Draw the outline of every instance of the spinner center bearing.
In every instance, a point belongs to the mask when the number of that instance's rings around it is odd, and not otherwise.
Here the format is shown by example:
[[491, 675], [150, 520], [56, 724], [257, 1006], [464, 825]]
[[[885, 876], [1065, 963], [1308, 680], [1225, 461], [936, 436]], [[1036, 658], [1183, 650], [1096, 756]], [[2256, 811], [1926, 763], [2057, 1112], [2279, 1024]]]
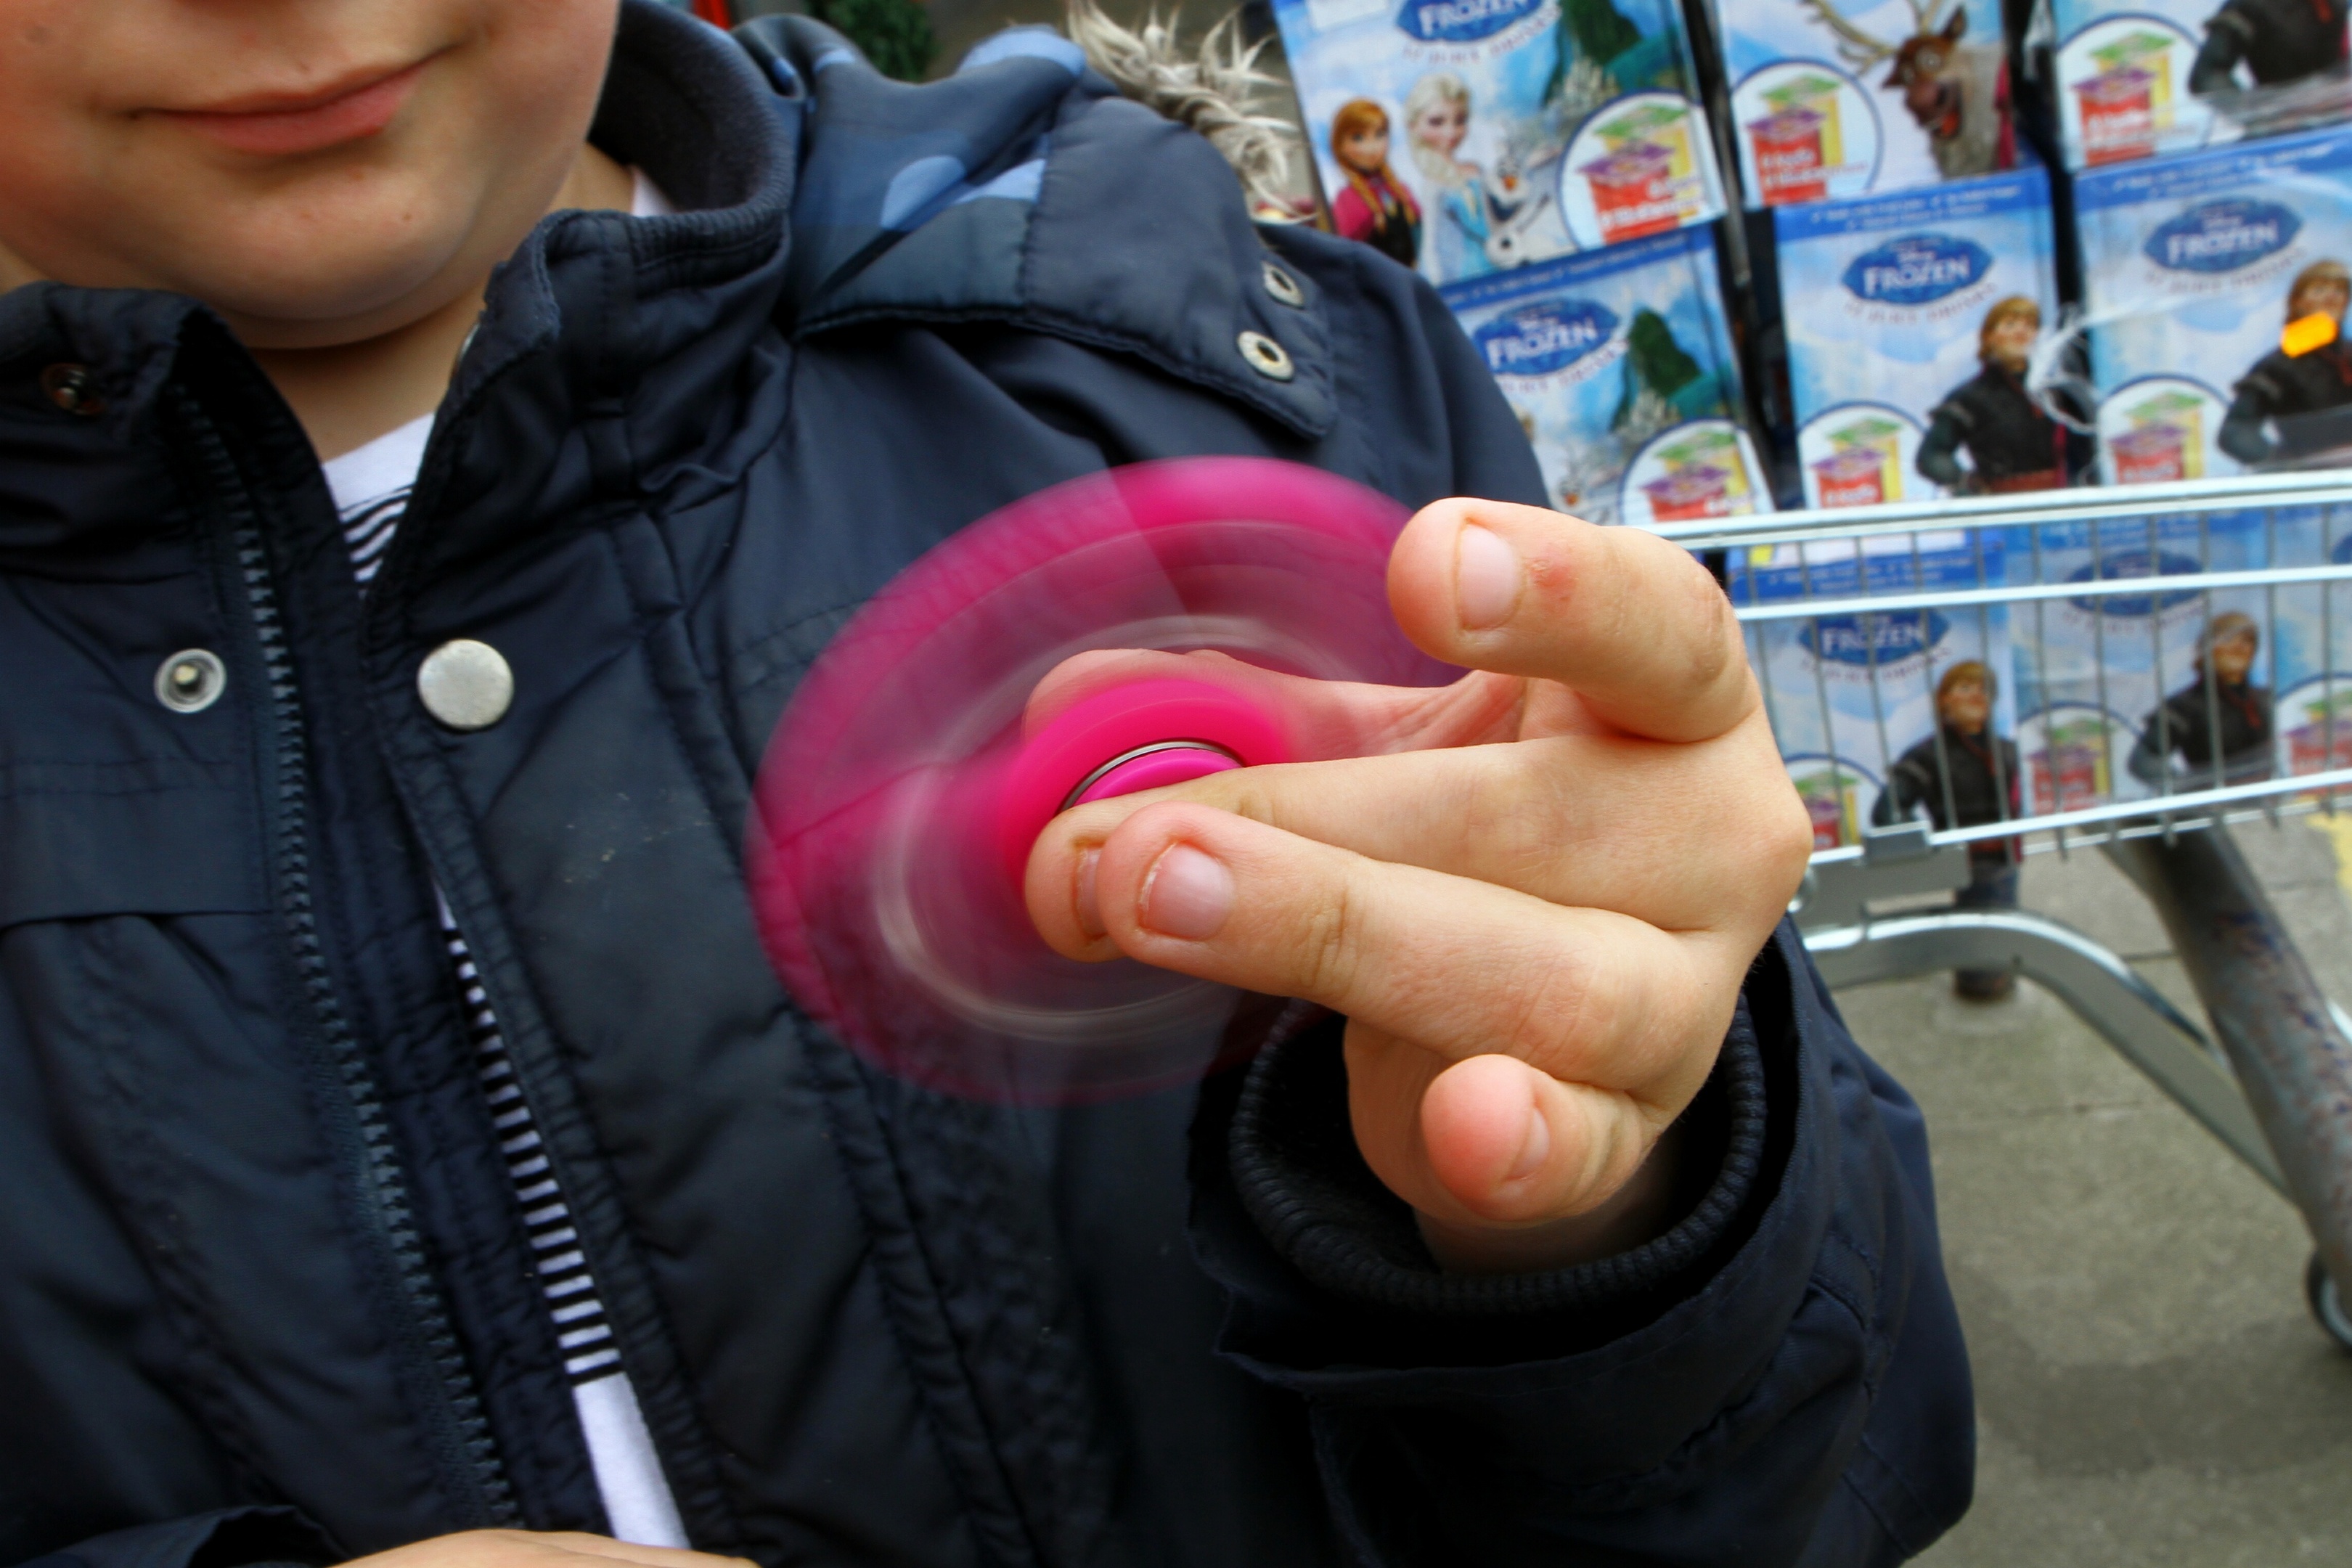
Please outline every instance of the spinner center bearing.
[[1033, 845], [1055, 815], [1077, 804], [1166, 786], [1234, 768], [1289, 761], [1292, 755], [1278, 719], [1239, 693], [1212, 684], [1163, 678], [1125, 683], [1087, 697], [1052, 719], [1024, 742], [1006, 776], [1001, 803], [1002, 850], [1013, 886], [1019, 888]]

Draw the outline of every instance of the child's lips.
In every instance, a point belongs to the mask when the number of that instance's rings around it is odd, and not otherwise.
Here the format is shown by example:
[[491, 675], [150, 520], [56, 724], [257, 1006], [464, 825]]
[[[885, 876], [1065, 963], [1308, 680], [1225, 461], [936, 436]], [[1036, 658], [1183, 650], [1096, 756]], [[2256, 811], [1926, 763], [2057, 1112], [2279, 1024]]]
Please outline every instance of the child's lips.
[[160, 111], [168, 119], [238, 152], [259, 156], [283, 156], [316, 152], [373, 136], [389, 125], [420, 79], [425, 61], [390, 74], [332, 89], [306, 99], [261, 100], [222, 109]]

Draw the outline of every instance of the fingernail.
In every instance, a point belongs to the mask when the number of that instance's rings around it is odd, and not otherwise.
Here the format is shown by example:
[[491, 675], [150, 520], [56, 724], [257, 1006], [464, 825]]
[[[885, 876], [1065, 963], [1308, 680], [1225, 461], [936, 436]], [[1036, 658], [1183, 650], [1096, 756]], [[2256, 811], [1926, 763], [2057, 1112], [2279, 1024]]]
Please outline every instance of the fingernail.
[[1083, 934], [1090, 941], [1103, 936], [1106, 931], [1099, 913], [1097, 891], [1097, 875], [1100, 850], [1088, 848], [1080, 854], [1075, 875], [1074, 908], [1077, 923]]
[[1509, 617], [1519, 595], [1521, 582], [1520, 565], [1512, 548], [1495, 532], [1475, 524], [1463, 527], [1457, 542], [1457, 611], [1464, 629], [1477, 630], [1496, 626]]
[[1506, 1181], [1517, 1182], [1532, 1176], [1541, 1168], [1548, 1157], [1551, 1140], [1547, 1121], [1538, 1108], [1531, 1103], [1528, 1113], [1528, 1122], [1517, 1157]]
[[1179, 843], [1164, 852], [1148, 876], [1140, 897], [1140, 922], [1150, 931], [1184, 940], [1200, 941], [1214, 935], [1226, 920], [1234, 899], [1234, 882], [1229, 871], [1214, 858], [1194, 847]]

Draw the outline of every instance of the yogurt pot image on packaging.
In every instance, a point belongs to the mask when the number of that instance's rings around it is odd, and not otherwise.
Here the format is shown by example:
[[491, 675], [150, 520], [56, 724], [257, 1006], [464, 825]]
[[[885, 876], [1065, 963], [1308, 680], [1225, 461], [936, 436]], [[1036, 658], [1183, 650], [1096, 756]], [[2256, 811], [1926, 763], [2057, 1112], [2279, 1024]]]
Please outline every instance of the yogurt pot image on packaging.
[[1275, 10], [1336, 230], [1379, 247], [1441, 285], [1710, 222], [1725, 210], [1725, 195], [1678, 7], [1672, 0], [1276, 0]]
[[[1923, 806], [1936, 826], [1978, 826], [1972, 816], [1999, 820], [2000, 795], [2016, 798], [2009, 606], [1991, 605], [1750, 621], [1748, 645], [1783, 759], [1812, 819], [1816, 849], [1855, 844], [1864, 823], [1906, 820]], [[1732, 551], [1727, 591], [1741, 609], [1869, 593], [1886, 594], [2000, 586], [2005, 570], [2000, 531], [1950, 531], [1873, 540], [1769, 546]], [[1999, 789], [1966, 788], [1971, 771], [1980, 785], [1992, 774]], [[1971, 684], [1986, 701], [1977, 710], [1963, 701]], [[1915, 781], [1888, 796], [1891, 777]], [[1947, 797], [1946, 779], [1963, 784]], [[1933, 781], [1922, 798], [1916, 781]]]
[[2086, 172], [2074, 180], [2091, 362], [2105, 477], [2112, 483], [2152, 482], [2236, 474], [2274, 464], [2314, 460], [2352, 447], [2352, 349], [2342, 333], [2352, 262], [2352, 129], [2338, 128]]
[[2240, 135], [2229, 118], [2216, 113], [2209, 96], [2284, 87], [2344, 59], [2347, 10], [2338, 0], [2045, 0], [2053, 37], [2052, 82], [2062, 154], [2067, 168], [2080, 169], [2188, 151]]
[[1553, 505], [1590, 521], [1648, 523], [1772, 510], [1765, 472], [1740, 417], [1742, 404], [1711, 231], [1694, 227], [1587, 254], [1562, 257], [1506, 274], [1440, 289], [1530, 435]]
[[1953, 492], [2043, 489], [2064, 483], [2064, 432], [2026, 386], [2024, 366], [2034, 342], [2057, 318], [2047, 174], [2039, 166], [1914, 192], [1777, 208], [1772, 216], [1790, 390], [1806, 505], [1833, 507], [1925, 500]]
[[1746, 205], [1759, 208], [1895, 191], [2006, 171], [2018, 160], [2000, 0], [1711, 0], [1729, 84], [1731, 126]]

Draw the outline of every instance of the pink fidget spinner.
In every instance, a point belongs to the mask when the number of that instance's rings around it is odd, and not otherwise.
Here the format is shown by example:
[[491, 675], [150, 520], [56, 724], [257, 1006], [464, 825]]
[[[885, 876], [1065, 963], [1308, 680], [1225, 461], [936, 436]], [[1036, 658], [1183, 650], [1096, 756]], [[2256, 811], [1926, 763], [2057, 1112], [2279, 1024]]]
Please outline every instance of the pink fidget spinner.
[[[1131, 962], [1083, 964], [1052, 953], [1030, 924], [1021, 889], [1031, 846], [1055, 815], [1075, 805], [1267, 763], [1317, 760], [1318, 742], [1256, 672], [1388, 685], [1439, 685], [1455, 674], [1407, 642], [1386, 606], [1386, 559], [1407, 514], [1389, 499], [1318, 470], [1263, 459], [1201, 458], [1139, 465], [1063, 484], [1003, 509], [929, 551], [866, 605], [819, 657], [782, 717], [762, 763], [750, 837], [750, 887], [768, 953], [801, 1005], [883, 1068], [955, 1093], [1029, 1101], [1097, 1098], [1181, 1081], [1254, 1045], [1269, 1000]], [[1109, 658], [1063, 668], [1074, 657], [1109, 650], [1224, 654], [1226, 659]]]

